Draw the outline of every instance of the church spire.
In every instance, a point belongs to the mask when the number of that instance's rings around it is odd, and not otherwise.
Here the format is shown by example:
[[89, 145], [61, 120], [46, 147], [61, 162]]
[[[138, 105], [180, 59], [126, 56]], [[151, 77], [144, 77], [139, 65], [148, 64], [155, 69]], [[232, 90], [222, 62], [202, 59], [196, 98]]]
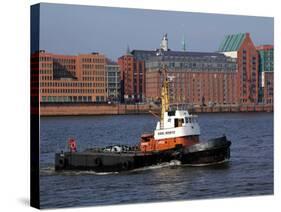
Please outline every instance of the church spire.
[[182, 46], [182, 51], [186, 51], [186, 46], [185, 35], [183, 33]]
[[127, 45], [126, 54], [129, 55], [131, 54], [130, 50], [129, 45]]

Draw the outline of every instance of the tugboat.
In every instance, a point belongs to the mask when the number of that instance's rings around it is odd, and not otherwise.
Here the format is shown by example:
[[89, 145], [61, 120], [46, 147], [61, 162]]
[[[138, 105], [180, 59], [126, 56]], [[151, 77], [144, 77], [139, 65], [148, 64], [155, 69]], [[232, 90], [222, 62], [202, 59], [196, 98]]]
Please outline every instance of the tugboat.
[[182, 164], [194, 166], [204, 166], [227, 162], [230, 157], [230, 149], [231, 143], [224, 135], [220, 137], [211, 139], [205, 142], [201, 142], [199, 138], [200, 134], [200, 128], [195, 115], [189, 114], [188, 110], [178, 106], [174, 107], [170, 104], [169, 91], [169, 83], [171, 80], [167, 73], [167, 67], [163, 66], [161, 73], [163, 74], [163, 80], [161, 92], [161, 114], [160, 121], [158, 121], [154, 133], [141, 135], [140, 142], [138, 146], [131, 146], [119, 145], [100, 148], [88, 149], [81, 152], [77, 151], [75, 139], [69, 140], [69, 151], [55, 154], [55, 171], [70, 170], [91, 170], [97, 172], [115, 172], [126, 171], [158, 164], [164, 162], [169, 162], [177, 159]]

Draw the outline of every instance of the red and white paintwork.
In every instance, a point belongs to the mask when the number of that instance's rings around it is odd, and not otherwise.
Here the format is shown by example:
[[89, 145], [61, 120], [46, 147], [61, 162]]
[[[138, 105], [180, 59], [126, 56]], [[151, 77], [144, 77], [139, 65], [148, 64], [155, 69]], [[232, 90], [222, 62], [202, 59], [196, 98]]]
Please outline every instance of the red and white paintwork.
[[187, 110], [176, 110], [173, 112], [165, 112], [162, 123], [158, 120], [156, 128], [154, 131], [154, 134], [146, 134], [142, 135], [140, 145], [141, 152], [161, 151], [171, 149], [176, 147], [176, 145], [180, 145], [184, 147], [190, 146], [199, 142], [200, 129], [199, 125], [197, 121], [197, 116], [189, 114]]

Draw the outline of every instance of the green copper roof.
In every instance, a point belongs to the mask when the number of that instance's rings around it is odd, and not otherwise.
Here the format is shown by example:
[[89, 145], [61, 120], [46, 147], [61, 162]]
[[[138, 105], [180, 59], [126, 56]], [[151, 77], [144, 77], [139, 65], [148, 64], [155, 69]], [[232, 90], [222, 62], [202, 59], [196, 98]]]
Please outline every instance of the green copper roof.
[[238, 51], [238, 50], [240, 47], [246, 36], [246, 33], [238, 33], [240, 34], [227, 35], [224, 39], [220, 46], [218, 51], [221, 52]]

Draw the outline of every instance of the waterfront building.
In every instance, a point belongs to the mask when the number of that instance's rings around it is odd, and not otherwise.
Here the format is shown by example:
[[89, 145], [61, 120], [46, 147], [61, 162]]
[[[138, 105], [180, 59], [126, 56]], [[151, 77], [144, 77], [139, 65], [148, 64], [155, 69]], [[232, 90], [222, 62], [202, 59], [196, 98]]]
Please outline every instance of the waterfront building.
[[166, 65], [169, 71], [168, 74], [171, 77], [170, 88], [171, 103], [185, 103], [199, 105], [208, 105], [210, 106], [216, 104], [237, 104], [236, 79], [235, 81], [237, 70], [236, 59], [231, 58], [219, 53], [194, 52], [178, 51], [165, 51], [159, 56], [154, 56], [146, 61], [146, 97], [147, 101], [159, 101], [161, 96], [162, 75], [159, 71], [161, 65]]
[[128, 53], [124, 55], [119, 58], [118, 59], [118, 64], [120, 67], [121, 90], [121, 100], [127, 103], [141, 102], [144, 100], [145, 96], [145, 70], [144, 61], [142, 60], [137, 60], [131, 53], [127, 52]]
[[120, 72], [119, 65], [115, 62], [108, 59], [107, 60], [106, 68], [107, 78], [107, 91], [108, 101], [119, 102], [120, 100]]
[[258, 101], [258, 53], [253, 42], [252, 41], [249, 33], [238, 33], [240, 34], [226, 35], [220, 46], [218, 51], [225, 54], [227, 56], [237, 59], [237, 70], [238, 70], [236, 79], [237, 83], [237, 88], [238, 102], [241, 104], [257, 103]]
[[259, 70], [258, 68], [259, 76], [259, 98], [260, 102], [267, 104], [273, 104], [273, 100], [274, 94], [273, 96], [274, 82], [274, 49], [272, 45], [260, 45], [262, 46], [257, 46], [256, 49], [258, 50], [259, 60]]
[[167, 34], [165, 34], [161, 40], [159, 49], [151, 50], [134, 50], [128, 55], [138, 61], [144, 61], [145, 69], [145, 87], [146, 101], [150, 102], [152, 101], [156, 102], [160, 100], [161, 80], [161, 76], [159, 70], [161, 64], [166, 64], [173, 79], [171, 83], [171, 96], [173, 96], [172, 101], [175, 103], [188, 103], [200, 105], [229, 104], [236, 104], [237, 100], [236, 81], [237, 67], [235, 58], [228, 57], [223, 54], [217, 53], [195, 52], [186, 52], [185, 41], [183, 51], [172, 51], [169, 47]]
[[[125, 98], [129, 99], [135, 96], [133, 87], [138, 87], [137, 80], [133, 80], [133, 76], [137, 76], [136, 64], [141, 61], [145, 67], [142, 70], [144, 76], [143, 80], [145, 84], [144, 91], [145, 95], [142, 101], [159, 101], [160, 97], [161, 76], [159, 72], [160, 64], [167, 64], [170, 74], [173, 78], [171, 89], [171, 95], [176, 103], [190, 103], [198, 105], [231, 104], [239, 104], [243, 105], [252, 104], [257, 104], [259, 99], [259, 92], [261, 81], [259, 75], [259, 54], [251, 38], [249, 33], [238, 33], [240, 34], [226, 35], [219, 48], [218, 52], [186, 52], [185, 39], [183, 41], [183, 51], [174, 51], [169, 49], [167, 33], [164, 35], [160, 43], [160, 48], [152, 50], [139, 50], [127, 51], [127, 54], [118, 59], [121, 70], [121, 78], [123, 79], [124, 93]], [[267, 83], [263, 83], [263, 102], [268, 103], [273, 102], [273, 72], [267, 71], [261, 75]]]
[[33, 78], [39, 75], [39, 101], [42, 102], [105, 102], [107, 99], [106, 68], [106, 59], [104, 55], [98, 53], [84, 54], [80, 54], [76, 56], [62, 55], [49, 53], [43, 50], [41, 50], [31, 55], [31, 74]]

